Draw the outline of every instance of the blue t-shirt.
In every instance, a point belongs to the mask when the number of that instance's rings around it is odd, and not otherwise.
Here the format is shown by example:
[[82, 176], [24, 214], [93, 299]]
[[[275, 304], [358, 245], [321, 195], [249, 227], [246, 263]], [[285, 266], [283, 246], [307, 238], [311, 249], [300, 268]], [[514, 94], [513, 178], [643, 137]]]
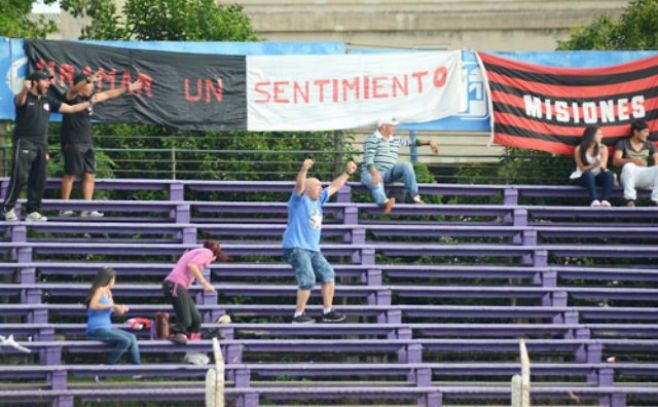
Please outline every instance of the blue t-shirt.
[[[112, 328], [111, 319], [112, 309], [102, 310], [93, 310], [89, 307], [87, 311], [88, 318], [86, 330], [87, 333], [97, 329], [104, 328], [108, 329]], [[100, 304], [106, 305], [110, 305], [112, 304], [109, 298], [105, 296], [102, 296], [99, 301]]]
[[288, 202], [288, 224], [283, 236], [283, 248], [288, 249], [299, 248], [311, 251], [319, 252], [320, 248], [319, 244], [323, 217], [322, 205], [328, 201], [329, 197], [328, 188], [324, 188], [321, 193], [319, 199], [314, 201], [310, 199], [303, 193], [300, 197], [294, 190]]

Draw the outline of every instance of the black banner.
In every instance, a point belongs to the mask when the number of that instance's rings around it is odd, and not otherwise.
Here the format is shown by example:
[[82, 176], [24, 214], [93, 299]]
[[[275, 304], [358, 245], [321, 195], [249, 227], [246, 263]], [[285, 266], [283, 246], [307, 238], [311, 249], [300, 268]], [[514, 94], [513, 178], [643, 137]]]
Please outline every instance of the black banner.
[[32, 69], [42, 70], [46, 69], [55, 77], [52, 91], [62, 99], [67, 89], [73, 85], [73, 78], [77, 73], [96, 74], [102, 79], [97, 91], [114, 89], [140, 79], [144, 85], [134, 96], [125, 95], [98, 105], [94, 107], [95, 118], [106, 123], [134, 123], [153, 124], [188, 130], [241, 130], [247, 128], [246, 61], [245, 56], [226, 56], [150, 51], [86, 44], [78, 42], [38, 40], [25, 40], [25, 51]]

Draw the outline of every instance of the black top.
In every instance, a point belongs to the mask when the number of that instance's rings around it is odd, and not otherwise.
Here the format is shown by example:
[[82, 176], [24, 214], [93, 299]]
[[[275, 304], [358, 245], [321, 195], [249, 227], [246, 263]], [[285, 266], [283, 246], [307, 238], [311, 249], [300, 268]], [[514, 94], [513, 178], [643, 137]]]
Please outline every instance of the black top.
[[[60, 134], [61, 136], [62, 145], [71, 144], [91, 144], [91, 117], [93, 113], [93, 106], [77, 113], [63, 115], [62, 125]], [[89, 98], [83, 98], [77, 95], [75, 98], [69, 101], [72, 105], [89, 101]]]
[[630, 138], [626, 138], [621, 140], [616, 144], [615, 149], [622, 151], [622, 158], [626, 159], [631, 158], [639, 158], [649, 165], [652, 160], [653, 154], [657, 151], [652, 141], [647, 140], [640, 150], [641, 151], [635, 151], [631, 146], [630, 142]]
[[14, 130], [14, 141], [19, 139], [46, 146], [48, 143], [48, 126], [49, 116], [51, 112], [58, 112], [62, 103], [49, 96], [38, 97], [28, 91], [25, 104], [21, 106], [16, 105], [16, 126]]

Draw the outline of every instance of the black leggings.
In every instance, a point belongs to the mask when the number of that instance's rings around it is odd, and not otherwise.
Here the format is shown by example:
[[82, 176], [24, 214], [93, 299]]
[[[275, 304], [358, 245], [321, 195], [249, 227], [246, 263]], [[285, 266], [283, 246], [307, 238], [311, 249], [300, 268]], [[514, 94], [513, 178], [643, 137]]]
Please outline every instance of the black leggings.
[[200, 332], [201, 324], [201, 316], [195, 304], [188, 291], [183, 286], [179, 285], [176, 288], [176, 296], [172, 296], [172, 290], [175, 284], [168, 281], [163, 282], [163, 290], [165, 297], [172, 303], [176, 316], [176, 323], [173, 329], [174, 332], [187, 334]]

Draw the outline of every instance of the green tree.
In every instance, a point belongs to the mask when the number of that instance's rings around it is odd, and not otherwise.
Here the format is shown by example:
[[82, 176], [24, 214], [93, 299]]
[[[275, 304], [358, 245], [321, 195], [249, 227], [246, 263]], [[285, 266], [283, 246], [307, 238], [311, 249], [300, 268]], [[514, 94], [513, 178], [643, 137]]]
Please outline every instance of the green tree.
[[[45, 38], [47, 34], [57, 31], [57, 25], [52, 21], [47, 21], [42, 15], [37, 19], [30, 17], [32, 6], [35, 0], [3, 0], [0, 3], [0, 36], [12, 38]], [[56, 0], [44, 0], [45, 4], [53, 3]]]
[[254, 30], [248, 17], [244, 14], [241, 6], [236, 4], [226, 5], [217, 4], [214, 0], [127, 0], [123, 10], [123, 16], [119, 16], [114, 2], [103, 0], [61, 0], [61, 7], [76, 17], [91, 17], [92, 23], [83, 29], [82, 39], [115, 40], [133, 40], [154, 41], [159, 40], [182, 41], [255, 41], [259, 39]]
[[558, 50], [621, 50], [644, 49], [658, 49], [658, 0], [632, 0], [617, 19], [613, 20], [608, 16], [601, 16], [588, 26], [578, 28], [568, 40], [559, 42]]

